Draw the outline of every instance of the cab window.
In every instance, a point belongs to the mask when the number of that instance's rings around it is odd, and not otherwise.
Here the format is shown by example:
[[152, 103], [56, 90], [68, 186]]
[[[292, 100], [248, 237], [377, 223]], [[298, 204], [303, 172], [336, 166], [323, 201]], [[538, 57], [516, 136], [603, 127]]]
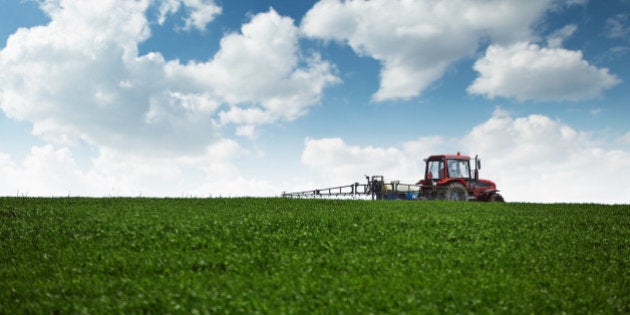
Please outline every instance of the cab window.
[[430, 179], [440, 179], [444, 177], [444, 165], [443, 161], [430, 161], [428, 162], [427, 171], [427, 178]]
[[470, 168], [469, 161], [467, 160], [449, 160], [447, 161], [448, 167], [449, 177], [460, 178], [470, 178]]

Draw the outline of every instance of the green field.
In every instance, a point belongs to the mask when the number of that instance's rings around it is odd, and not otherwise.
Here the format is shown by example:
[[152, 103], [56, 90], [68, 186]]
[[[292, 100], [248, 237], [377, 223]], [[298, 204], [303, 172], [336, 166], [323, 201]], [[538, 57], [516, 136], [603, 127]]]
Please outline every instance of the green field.
[[282, 313], [522, 313], [630, 313], [630, 205], [609, 205], [481, 203], [260, 199], [246, 198], [224, 199], [70, 198], [0, 198], [0, 314], [38, 313], [247, 313], [277, 314]]

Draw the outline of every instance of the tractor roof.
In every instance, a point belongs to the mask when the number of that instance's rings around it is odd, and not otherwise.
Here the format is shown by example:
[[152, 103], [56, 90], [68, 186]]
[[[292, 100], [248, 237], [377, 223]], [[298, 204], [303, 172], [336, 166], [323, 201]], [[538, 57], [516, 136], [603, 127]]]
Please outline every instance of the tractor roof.
[[470, 160], [470, 156], [462, 155], [458, 152], [457, 154], [447, 154], [433, 155], [428, 158], [428, 160], [435, 160], [450, 159], [469, 160]]

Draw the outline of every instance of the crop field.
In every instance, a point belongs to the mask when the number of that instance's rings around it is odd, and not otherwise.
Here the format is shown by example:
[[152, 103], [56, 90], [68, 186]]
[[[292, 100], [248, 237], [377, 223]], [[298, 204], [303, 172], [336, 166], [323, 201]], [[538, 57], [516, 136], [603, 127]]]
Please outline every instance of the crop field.
[[0, 314], [37, 313], [178, 313], [193, 314], [216, 313], [274, 314], [339, 313], [602, 313], [630, 313], [630, 205], [479, 203], [327, 200], [295, 200], [272, 198], [199, 199], [103, 198], [0, 198]]

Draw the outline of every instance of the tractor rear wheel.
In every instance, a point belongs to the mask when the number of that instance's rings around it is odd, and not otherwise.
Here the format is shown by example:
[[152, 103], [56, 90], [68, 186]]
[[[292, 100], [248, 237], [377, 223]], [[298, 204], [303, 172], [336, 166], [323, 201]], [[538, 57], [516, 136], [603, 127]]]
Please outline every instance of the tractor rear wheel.
[[462, 184], [458, 183], [451, 183], [447, 188], [445, 196], [445, 199], [451, 201], [468, 201], [468, 193], [466, 189]]

